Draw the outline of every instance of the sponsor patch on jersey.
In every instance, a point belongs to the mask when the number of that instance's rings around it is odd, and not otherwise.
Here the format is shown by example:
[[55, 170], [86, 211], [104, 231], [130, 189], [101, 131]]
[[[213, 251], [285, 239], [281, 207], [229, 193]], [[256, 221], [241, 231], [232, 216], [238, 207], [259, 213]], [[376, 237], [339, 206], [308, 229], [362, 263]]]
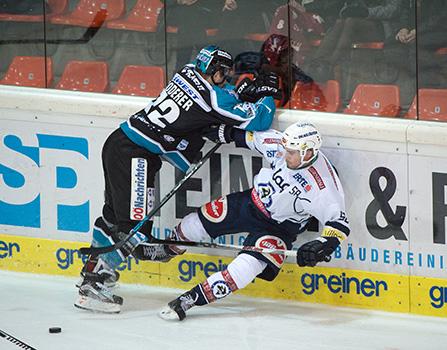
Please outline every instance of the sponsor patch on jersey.
[[175, 141], [175, 138], [169, 135], [165, 135], [167, 134], [163, 135], [164, 140], [171, 143]]
[[305, 192], [309, 192], [312, 188], [312, 187], [304, 177], [298, 172], [299, 173], [294, 174], [293, 177], [297, 182], [301, 185]]
[[249, 142], [253, 142], [254, 138], [254, 136], [253, 132], [249, 131], [250, 132], [246, 132], [246, 140]]
[[130, 211], [130, 220], [141, 220], [145, 217], [146, 213], [147, 201], [147, 191], [146, 187], [147, 175], [147, 163], [146, 159], [142, 158], [132, 158], [131, 165], [131, 188]]
[[[255, 246], [259, 248], [266, 249], [276, 249], [287, 250], [287, 247], [284, 241], [278, 237], [274, 236], [267, 235], [261, 237], [256, 241]], [[263, 254], [266, 258], [270, 260], [273, 264], [279, 268], [284, 264], [285, 258], [285, 254]]]
[[201, 212], [206, 219], [211, 222], [216, 223], [222, 222], [225, 218], [227, 214], [228, 210], [227, 205], [227, 201], [226, 197], [219, 197], [217, 199], [207, 203], [201, 207]]
[[177, 146], [176, 149], [180, 151], [185, 150], [189, 144], [188, 140], [182, 139]]
[[324, 189], [326, 187], [323, 180], [316, 169], [312, 166], [311, 165], [308, 169], [311, 174], [315, 180], [320, 190]]
[[263, 140], [263, 144], [277, 144], [281, 143], [281, 139], [275, 138], [266, 138]]

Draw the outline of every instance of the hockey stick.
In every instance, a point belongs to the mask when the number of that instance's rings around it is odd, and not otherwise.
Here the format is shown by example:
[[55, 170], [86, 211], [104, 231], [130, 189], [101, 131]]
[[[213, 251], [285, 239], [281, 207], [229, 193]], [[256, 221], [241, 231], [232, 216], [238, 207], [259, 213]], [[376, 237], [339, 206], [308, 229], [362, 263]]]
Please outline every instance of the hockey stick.
[[195, 247], [210, 248], [227, 250], [238, 251], [245, 251], [256, 252], [264, 254], [281, 254], [287, 256], [291, 256], [296, 257], [297, 251], [295, 250], [287, 250], [277, 249], [263, 248], [252, 246], [229, 245], [216, 243], [204, 242], [184, 241], [180, 241], [162, 240], [155, 238], [149, 243], [140, 243], [140, 245], [147, 246], [151, 246], [163, 244], [164, 245], [173, 245]]
[[14, 344], [23, 349], [30, 350], [37, 350], [36, 348], [32, 347], [16, 338], [1, 330], [0, 331], [0, 337], [2, 337]]
[[201, 167], [221, 145], [221, 143], [217, 143], [196, 163], [191, 166], [186, 173], [182, 180], [180, 180], [174, 188], [161, 200], [159, 204], [148, 213], [127, 235], [124, 239], [112, 245], [104, 247], [88, 247], [80, 248], [79, 250], [81, 254], [89, 254], [95, 256], [107, 253], [117, 249], [120, 249], [144, 224], [146, 222], [160, 210], [164, 205], [180, 188], [193, 174], [197, 172]]

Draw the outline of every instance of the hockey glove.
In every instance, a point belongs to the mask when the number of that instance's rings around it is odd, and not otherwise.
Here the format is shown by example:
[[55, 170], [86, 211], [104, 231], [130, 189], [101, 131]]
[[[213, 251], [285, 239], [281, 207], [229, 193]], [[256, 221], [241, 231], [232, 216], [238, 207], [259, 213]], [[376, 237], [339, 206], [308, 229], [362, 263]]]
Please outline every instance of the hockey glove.
[[326, 262], [330, 261], [330, 256], [335, 250], [340, 243], [339, 239], [335, 237], [319, 237], [318, 239], [308, 242], [304, 244], [298, 249], [297, 254], [297, 264], [301, 267], [308, 266], [313, 267], [319, 262], [326, 261]]
[[230, 126], [223, 124], [219, 125], [213, 125], [202, 130], [202, 137], [203, 137], [215, 143], [229, 143], [233, 141], [234, 140], [233, 135], [233, 128]]
[[236, 92], [239, 96], [239, 99], [245, 102], [256, 103], [261, 97], [271, 96], [277, 99], [281, 99], [282, 95], [279, 89], [279, 77], [275, 73], [271, 72], [266, 74], [260, 74], [255, 80], [251, 80], [248, 78], [243, 79], [236, 88]]

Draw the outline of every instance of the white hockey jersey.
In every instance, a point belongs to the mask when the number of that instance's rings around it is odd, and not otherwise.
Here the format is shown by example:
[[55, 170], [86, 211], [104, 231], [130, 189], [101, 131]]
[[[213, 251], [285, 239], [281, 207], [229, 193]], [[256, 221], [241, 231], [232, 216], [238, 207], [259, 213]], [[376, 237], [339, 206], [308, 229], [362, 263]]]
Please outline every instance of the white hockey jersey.
[[[334, 228], [337, 232], [336, 236], [343, 239], [349, 234], [349, 225], [346, 215], [343, 189], [335, 169], [321, 150], [316, 160], [310, 165], [304, 168], [295, 170], [289, 169], [283, 156], [283, 149], [281, 143], [282, 133], [275, 130], [269, 130], [264, 132], [247, 132], [245, 137], [246, 144], [250, 149], [258, 151], [271, 164], [271, 168], [262, 168], [254, 180], [254, 190], [257, 194], [257, 199], [261, 201], [268, 215], [274, 220], [281, 223], [286, 220], [301, 224], [302, 229], [311, 217], [315, 217], [332, 232]], [[342, 233], [341, 238], [338, 232]]]

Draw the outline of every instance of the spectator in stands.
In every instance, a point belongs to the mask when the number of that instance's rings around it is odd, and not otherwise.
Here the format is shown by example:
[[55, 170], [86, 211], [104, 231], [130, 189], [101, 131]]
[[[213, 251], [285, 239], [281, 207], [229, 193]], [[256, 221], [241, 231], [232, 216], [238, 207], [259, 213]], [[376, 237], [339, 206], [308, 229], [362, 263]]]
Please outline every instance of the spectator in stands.
[[262, 73], [273, 72], [277, 74], [280, 78], [280, 87], [282, 91], [282, 97], [278, 105], [282, 107], [286, 105], [290, 98], [290, 94], [296, 82], [309, 83], [313, 82], [312, 78], [306, 74], [294, 63], [289, 60], [290, 54], [288, 37], [280, 34], [271, 34], [263, 44], [260, 52], [245, 52], [238, 55], [235, 59], [235, 73], [238, 75], [245, 73], [251, 73], [256, 76]]
[[234, 56], [247, 50], [248, 43], [244, 36], [249, 33], [266, 33], [269, 27], [272, 16], [275, 10], [285, 0], [259, 0], [255, 1], [249, 0], [224, 0], [224, 4], [219, 13], [220, 21], [217, 22], [218, 26], [217, 41], [220, 46], [227, 48], [230, 53]]
[[397, 19], [402, 6], [402, 0], [352, 0], [346, 2], [339, 14], [339, 18], [331, 29], [326, 35], [321, 44], [312, 57], [312, 61], [308, 64], [308, 72], [318, 81], [325, 81], [332, 78], [334, 66], [338, 65], [342, 61], [346, 59], [348, 53], [351, 48], [352, 43], [357, 42], [383, 41], [394, 33], [397, 25]]
[[[405, 4], [401, 13], [398, 30], [385, 43], [385, 53], [387, 62], [394, 65], [400, 69], [407, 69], [411, 76], [415, 76], [418, 68], [420, 86], [438, 86], [440, 83], [440, 75], [439, 73], [441, 61], [437, 59], [435, 54], [436, 50], [442, 47], [447, 47], [447, 2], [443, 0], [405, 0]], [[413, 60], [411, 63], [404, 65], [400, 64], [404, 58], [408, 60], [408, 57]], [[418, 60], [416, 65], [416, 35], [418, 36], [417, 47], [417, 56]], [[416, 29], [416, 12], [417, 14], [417, 32]]]
[[165, 4], [166, 8], [166, 26], [173, 26], [177, 27], [177, 52], [176, 71], [183, 67], [186, 63], [190, 62], [194, 50], [206, 45], [208, 41], [206, 29], [215, 26], [215, 20], [214, 15], [223, 0], [166, 0]]
[[290, 44], [293, 63], [299, 66], [303, 63], [306, 57], [310, 53], [312, 42], [312, 40], [321, 39], [324, 32], [323, 19], [318, 15], [306, 11], [305, 7], [301, 5], [298, 1], [292, 0], [288, 4], [278, 7], [275, 12], [271, 25], [269, 33], [272, 34], [279, 34], [288, 37], [290, 31]]

